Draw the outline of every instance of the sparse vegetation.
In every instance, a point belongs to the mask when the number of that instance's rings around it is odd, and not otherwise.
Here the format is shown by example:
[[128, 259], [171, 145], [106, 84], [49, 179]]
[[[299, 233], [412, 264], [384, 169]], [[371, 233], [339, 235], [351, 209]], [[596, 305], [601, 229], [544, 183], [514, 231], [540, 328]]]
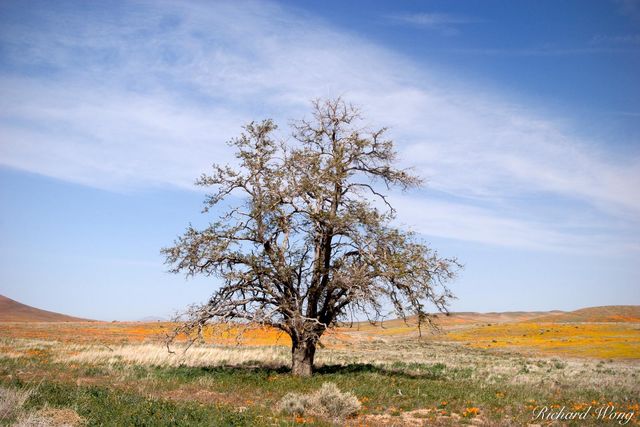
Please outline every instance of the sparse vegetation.
[[[352, 393], [362, 405], [355, 417], [346, 419], [348, 423], [368, 425], [456, 425], [469, 422], [488, 425], [523, 425], [530, 421], [532, 409], [540, 405], [557, 405], [569, 408], [613, 403], [618, 408], [638, 411], [640, 363], [636, 360], [532, 356], [504, 348], [475, 348], [449, 339], [447, 334], [418, 338], [400, 334], [385, 334], [383, 338], [369, 339], [369, 332], [337, 332], [340, 339], [330, 340], [318, 351], [316, 376], [303, 379], [289, 375], [290, 349], [284, 346], [197, 345], [185, 354], [178, 345], [171, 355], [160, 342], [139, 343], [137, 330], [156, 330], [156, 325], [104, 325], [118, 339], [92, 343], [87, 335], [98, 329], [78, 324], [76, 340], [14, 339], [14, 328], [0, 330], [0, 385], [12, 390], [33, 390], [23, 406], [24, 414], [44, 414], [43, 410], [73, 410], [89, 425], [109, 425], [108, 417], [125, 426], [128, 420], [155, 425], [289, 425], [303, 422], [307, 425], [329, 425], [333, 423], [321, 410], [310, 411], [305, 399], [320, 390], [323, 383], [333, 383], [340, 391]], [[290, 393], [294, 393], [289, 414], [281, 412]], [[128, 330], [134, 331], [131, 342], [119, 342]], [[38, 331], [41, 326], [24, 324], [21, 329]], [[584, 425], [599, 425], [593, 419]]]
[[[325, 334], [316, 358], [317, 376], [303, 379], [289, 375], [291, 359], [290, 341], [268, 328], [248, 329], [239, 344], [233, 330], [226, 336], [211, 326], [203, 331], [208, 340], [215, 339], [217, 344], [196, 344], [185, 354], [185, 342], [174, 345], [175, 354], [168, 353], [161, 337], [173, 326], [165, 323], [0, 323], [0, 386], [11, 396], [21, 396], [10, 417], [3, 417], [0, 425], [35, 425], [39, 422], [54, 423], [54, 419], [69, 425], [239, 425], [286, 425], [299, 424], [325, 426], [336, 424], [331, 411], [311, 410], [307, 399], [330, 382], [340, 391], [352, 393], [361, 405], [357, 414], [337, 423], [359, 425], [527, 425], [534, 409], [542, 405], [571, 408], [599, 407], [611, 404], [621, 410], [638, 412], [640, 365], [638, 346], [640, 330], [635, 323], [539, 323], [527, 321], [519, 313], [517, 323], [475, 322], [469, 314], [462, 323], [457, 319], [443, 319], [444, 333], [418, 338], [414, 328], [397, 321], [388, 322], [383, 330], [366, 324], [334, 329]], [[592, 418], [579, 425], [602, 425]], [[638, 425], [637, 415], [626, 425]]]

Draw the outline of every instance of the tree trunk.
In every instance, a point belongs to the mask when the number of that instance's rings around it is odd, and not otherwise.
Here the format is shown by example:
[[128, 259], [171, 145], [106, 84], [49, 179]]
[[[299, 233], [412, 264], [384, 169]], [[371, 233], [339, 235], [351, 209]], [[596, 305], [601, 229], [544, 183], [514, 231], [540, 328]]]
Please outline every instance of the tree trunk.
[[293, 340], [292, 347], [292, 374], [296, 376], [308, 377], [312, 375], [314, 358], [316, 349], [316, 343], [312, 340]]

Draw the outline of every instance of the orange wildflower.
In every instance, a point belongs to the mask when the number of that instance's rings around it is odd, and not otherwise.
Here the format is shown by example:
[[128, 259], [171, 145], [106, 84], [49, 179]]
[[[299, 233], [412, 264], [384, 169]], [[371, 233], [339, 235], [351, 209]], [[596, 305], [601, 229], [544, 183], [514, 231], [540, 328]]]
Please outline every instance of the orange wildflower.
[[479, 414], [479, 408], [475, 407], [467, 407], [463, 413], [464, 418], [465, 417], [474, 417]]

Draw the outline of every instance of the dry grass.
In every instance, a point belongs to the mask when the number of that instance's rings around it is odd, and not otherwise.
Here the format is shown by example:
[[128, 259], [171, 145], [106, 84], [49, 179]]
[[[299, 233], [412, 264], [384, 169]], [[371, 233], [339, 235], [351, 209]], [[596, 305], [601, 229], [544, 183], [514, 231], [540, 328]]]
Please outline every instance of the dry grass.
[[0, 387], [0, 421], [10, 420], [19, 414], [23, 406], [31, 394], [31, 390], [20, 390], [4, 387]]
[[194, 345], [187, 352], [184, 343], [170, 347], [174, 353], [169, 353], [165, 345], [159, 344], [127, 344], [109, 347], [101, 346], [66, 346], [60, 354], [58, 361], [71, 361], [87, 363], [105, 363], [110, 364], [123, 362], [144, 365], [167, 366], [189, 366], [193, 367], [231, 365], [240, 366], [258, 363], [265, 366], [276, 367], [285, 365], [290, 357], [290, 350], [284, 347], [273, 346], [259, 347]]
[[[613, 399], [617, 406], [636, 409], [640, 388], [640, 353], [637, 346], [640, 325], [631, 323], [552, 323], [514, 322], [488, 325], [456, 324], [446, 328], [444, 333], [417, 338], [415, 330], [397, 322], [381, 334], [373, 326], [358, 330], [341, 329], [331, 334], [316, 355], [316, 364], [323, 372], [320, 376], [361, 397], [368, 396], [375, 404], [362, 400], [363, 407], [358, 420], [368, 425], [419, 425], [425, 418], [436, 424], [455, 425], [459, 420], [490, 423], [499, 413], [517, 412], [526, 420], [535, 405], [550, 403], [563, 406], [565, 397], [570, 405], [603, 405]], [[15, 331], [0, 325], [0, 358], [5, 356], [4, 382], [19, 380], [35, 385], [44, 378], [81, 386], [103, 387], [118, 393], [129, 391], [139, 396], [167, 399], [177, 402], [219, 403], [257, 408], [267, 415], [286, 393], [292, 390], [307, 395], [321, 384], [300, 382], [278, 370], [215, 368], [220, 367], [287, 367], [290, 363], [290, 349], [283, 341], [275, 341], [273, 331], [256, 328], [245, 336], [245, 345], [237, 345], [230, 332], [226, 337], [217, 332], [218, 341], [229, 345], [196, 344], [184, 353], [185, 342], [176, 343], [169, 354], [159, 334], [171, 324], [105, 324], [76, 324], [75, 337], [71, 336], [73, 324], [53, 325], [51, 334], [46, 335], [42, 325], [19, 325], [27, 337], [18, 338]], [[457, 407], [437, 405], [439, 395], [457, 396]], [[34, 412], [19, 419], [34, 423], [44, 415]], [[308, 422], [307, 415], [291, 419], [295, 422]], [[528, 401], [532, 395], [542, 396], [539, 403]], [[438, 390], [425, 390], [425, 386], [437, 384]], [[150, 331], [152, 335], [144, 337], [143, 331]], [[510, 400], [501, 407], [503, 399]]]
[[[396, 340], [388, 339], [355, 344], [345, 349], [324, 348], [319, 350], [316, 357], [316, 366], [373, 365], [385, 370], [403, 372], [413, 375], [423, 374], [424, 366], [443, 365], [450, 371], [468, 372], [469, 377], [488, 384], [508, 383], [515, 384], [546, 384], [551, 387], [616, 387], [640, 395], [640, 360], [604, 360], [588, 358], [556, 357], [538, 355], [534, 357], [511, 352], [477, 349], [454, 342], [435, 342], [428, 340], [408, 339]], [[64, 364], [76, 363], [109, 366], [125, 364], [166, 367], [178, 367], [255, 366], [277, 368], [290, 366], [290, 349], [280, 346], [241, 346], [195, 345], [184, 353], [184, 344], [173, 347], [174, 353], [169, 353], [164, 345], [149, 343], [144, 344], [100, 345], [54, 344], [44, 341], [15, 340], [9, 353], [0, 352], [4, 356], [37, 358], [39, 354], [47, 354], [54, 361]]]
[[47, 406], [35, 411], [25, 411], [23, 407], [29, 398], [34, 394], [34, 390], [30, 389], [20, 389], [5, 387], [0, 387], [0, 424], [10, 423], [13, 427], [75, 427], [83, 424], [84, 420], [73, 410], [69, 408], [52, 408]]

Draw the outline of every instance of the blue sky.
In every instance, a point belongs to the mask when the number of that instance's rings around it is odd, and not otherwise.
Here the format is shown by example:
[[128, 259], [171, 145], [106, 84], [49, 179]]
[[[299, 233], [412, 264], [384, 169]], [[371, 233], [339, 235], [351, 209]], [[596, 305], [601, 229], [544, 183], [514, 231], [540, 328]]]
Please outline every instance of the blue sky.
[[247, 121], [271, 117], [280, 123], [285, 138], [289, 121], [308, 114], [310, 98], [342, 96], [361, 107], [369, 124], [389, 127], [404, 166], [413, 166], [429, 183], [423, 190], [393, 194], [401, 225], [415, 230], [444, 255], [458, 257], [466, 267], [452, 287], [458, 297], [451, 309], [481, 311], [572, 309], [598, 305], [640, 303], [640, 1], [522, 1], [184, 2], [180, 1], [94, 2], [3, 1], [0, 5], [0, 293], [30, 305], [75, 315], [106, 320], [166, 316], [190, 303], [203, 301], [217, 285], [213, 279], [188, 280], [167, 273], [158, 249], [171, 243], [190, 221], [202, 225], [209, 219], [200, 213], [203, 194], [191, 184], [212, 162], [230, 162], [232, 154], [224, 142], [235, 136]]

